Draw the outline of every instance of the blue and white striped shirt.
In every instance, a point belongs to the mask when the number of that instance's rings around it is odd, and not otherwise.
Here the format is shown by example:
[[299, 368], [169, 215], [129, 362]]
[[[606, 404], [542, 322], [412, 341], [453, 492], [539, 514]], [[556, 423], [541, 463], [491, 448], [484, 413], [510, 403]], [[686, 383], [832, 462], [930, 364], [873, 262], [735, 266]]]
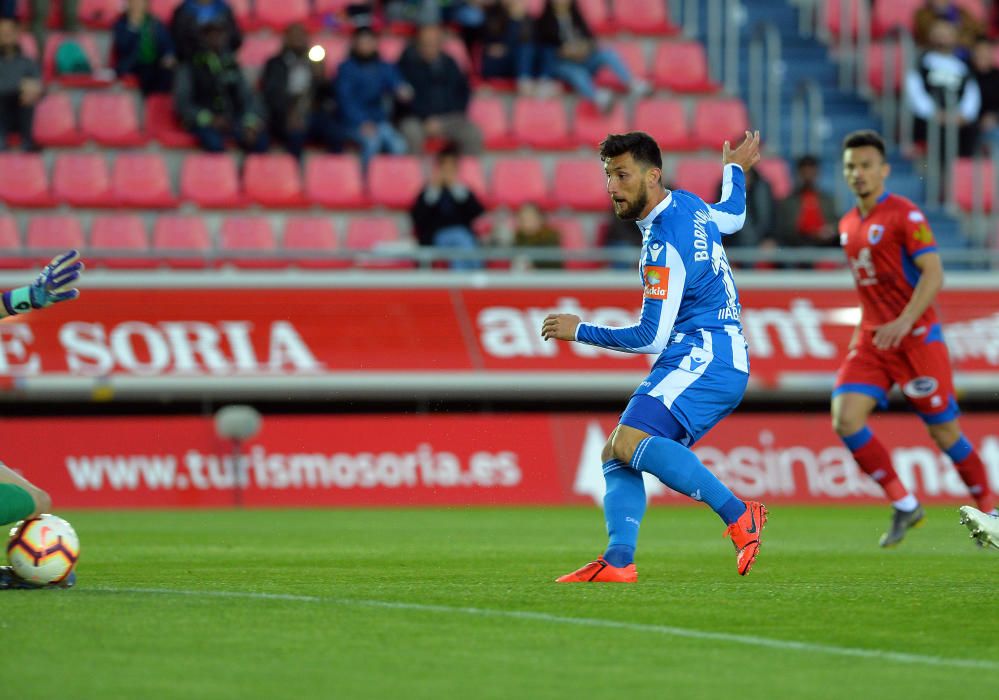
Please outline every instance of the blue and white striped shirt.
[[631, 353], [660, 354], [671, 344], [680, 343], [704, 348], [716, 358], [743, 372], [749, 372], [748, 354], [742, 332], [739, 296], [721, 240], [721, 235], [735, 233], [744, 225], [746, 213], [745, 176], [740, 166], [729, 163], [724, 169], [721, 201], [711, 206], [692, 193], [680, 190], [670, 192], [638, 225], [644, 236], [640, 266], [644, 295], [641, 317], [637, 324], [620, 329], [585, 323], [578, 325], [576, 336], [578, 342]]

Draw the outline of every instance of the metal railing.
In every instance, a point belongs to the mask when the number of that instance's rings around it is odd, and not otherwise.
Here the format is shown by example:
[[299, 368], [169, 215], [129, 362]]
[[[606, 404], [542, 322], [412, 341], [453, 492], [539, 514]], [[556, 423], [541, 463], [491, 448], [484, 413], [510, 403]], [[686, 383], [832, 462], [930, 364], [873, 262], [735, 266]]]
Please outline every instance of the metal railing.
[[761, 22], [754, 27], [748, 49], [749, 70], [748, 85], [748, 102], [751, 121], [754, 126], [761, 129], [769, 150], [779, 154], [782, 150], [781, 135], [781, 89], [783, 68], [781, 59], [782, 51], [780, 33], [772, 22]]
[[[952, 119], [941, 120], [941, 110], [937, 110], [927, 122], [926, 161], [926, 188], [925, 197], [928, 207], [940, 207], [946, 204], [953, 209], [955, 194], [952, 180], [946, 171], [950, 164], [955, 163], [958, 153], [958, 124]], [[944, 97], [943, 114], [950, 116], [955, 113], [958, 101], [956, 91], [952, 89], [944, 89]]]
[[824, 130], [823, 123], [825, 110], [822, 91], [817, 81], [808, 78], [798, 83], [793, 96], [791, 106], [791, 137], [790, 154], [794, 159], [807, 154], [816, 154], [821, 153]]

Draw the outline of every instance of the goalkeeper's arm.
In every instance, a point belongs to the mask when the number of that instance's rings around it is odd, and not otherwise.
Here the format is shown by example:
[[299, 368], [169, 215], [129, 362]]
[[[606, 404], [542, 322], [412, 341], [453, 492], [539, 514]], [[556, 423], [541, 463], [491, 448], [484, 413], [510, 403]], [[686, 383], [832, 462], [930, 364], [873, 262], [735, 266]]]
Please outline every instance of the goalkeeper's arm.
[[30, 285], [3, 292], [0, 307], [0, 318], [27, 313], [33, 310], [48, 307], [55, 303], [76, 299], [79, 295], [79, 290], [73, 287], [80, 277], [84, 267], [77, 250], [72, 250], [55, 257]]

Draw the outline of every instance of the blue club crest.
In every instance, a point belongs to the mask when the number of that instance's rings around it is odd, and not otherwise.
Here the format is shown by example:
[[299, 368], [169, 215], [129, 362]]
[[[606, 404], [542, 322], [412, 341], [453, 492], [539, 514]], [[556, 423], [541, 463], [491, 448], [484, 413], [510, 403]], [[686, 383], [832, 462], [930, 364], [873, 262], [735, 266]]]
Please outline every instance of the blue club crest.
[[883, 236], [885, 230], [883, 225], [873, 224], [868, 229], [867, 237], [870, 244], [875, 245], [879, 243]]

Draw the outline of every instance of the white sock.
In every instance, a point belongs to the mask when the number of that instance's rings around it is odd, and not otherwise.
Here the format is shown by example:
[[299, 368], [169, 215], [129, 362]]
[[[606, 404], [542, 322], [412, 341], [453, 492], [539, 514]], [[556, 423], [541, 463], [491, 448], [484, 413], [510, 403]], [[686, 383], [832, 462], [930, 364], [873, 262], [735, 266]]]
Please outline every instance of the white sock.
[[913, 494], [908, 494], [904, 497], [892, 503], [893, 507], [901, 511], [910, 512], [915, 510], [920, 504]]

